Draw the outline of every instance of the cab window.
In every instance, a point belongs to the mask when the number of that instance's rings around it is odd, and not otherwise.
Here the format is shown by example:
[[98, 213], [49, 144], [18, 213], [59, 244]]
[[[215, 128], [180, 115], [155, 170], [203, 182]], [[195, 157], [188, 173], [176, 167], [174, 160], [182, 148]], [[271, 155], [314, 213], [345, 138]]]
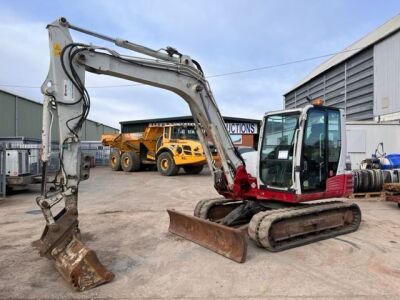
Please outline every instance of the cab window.
[[169, 139], [169, 131], [170, 127], [164, 127], [164, 137], [165, 139]]
[[186, 127], [172, 127], [172, 131], [171, 138], [173, 139], [177, 139], [186, 140], [184, 139], [191, 140], [198, 140], [198, 137], [194, 126], [190, 126]]
[[292, 185], [292, 168], [293, 164], [294, 142], [295, 133], [298, 126], [299, 113], [294, 113], [292, 114], [273, 115], [267, 117], [265, 123], [260, 162], [260, 178], [263, 183], [270, 187], [285, 188], [290, 188]]

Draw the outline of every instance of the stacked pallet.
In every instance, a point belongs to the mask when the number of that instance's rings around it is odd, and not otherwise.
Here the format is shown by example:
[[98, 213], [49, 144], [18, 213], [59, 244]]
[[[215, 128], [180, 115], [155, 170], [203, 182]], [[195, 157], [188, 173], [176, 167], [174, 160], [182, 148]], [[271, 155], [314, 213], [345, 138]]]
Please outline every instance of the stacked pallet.
[[378, 198], [382, 199], [385, 198], [385, 193], [383, 192], [366, 192], [362, 193], [353, 193], [347, 198], [354, 199], [373, 199]]
[[400, 183], [386, 183], [384, 184], [385, 200], [387, 201], [396, 202], [400, 209]]

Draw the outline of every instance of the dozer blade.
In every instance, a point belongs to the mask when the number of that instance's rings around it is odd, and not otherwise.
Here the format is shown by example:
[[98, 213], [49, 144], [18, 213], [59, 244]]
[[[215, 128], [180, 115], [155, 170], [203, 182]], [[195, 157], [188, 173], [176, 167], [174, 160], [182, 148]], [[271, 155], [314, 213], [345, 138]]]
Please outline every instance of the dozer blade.
[[245, 231], [221, 225], [217, 223], [189, 215], [184, 214], [173, 210], [167, 210], [170, 218], [169, 232], [177, 235], [194, 242], [217, 253], [235, 261], [241, 263], [245, 261], [247, 252], [247, 243], [248, 237]]
[[71, 284], [75, 290], [82, 291], [93, 288], [110, 281], [114, 278], [114, 274], [106, 269], [103, 264], [99, 261], [95, 252], [83, 244], [80, 240], [77, 218], [66, 213], [61, 216], [54, 224], [46, 225], [45, 229], [40, 240], [36, 241], [33, 246], [37, 247], [41, 256], [45, 256], [54, 261], [56, 268], [65, 280]]

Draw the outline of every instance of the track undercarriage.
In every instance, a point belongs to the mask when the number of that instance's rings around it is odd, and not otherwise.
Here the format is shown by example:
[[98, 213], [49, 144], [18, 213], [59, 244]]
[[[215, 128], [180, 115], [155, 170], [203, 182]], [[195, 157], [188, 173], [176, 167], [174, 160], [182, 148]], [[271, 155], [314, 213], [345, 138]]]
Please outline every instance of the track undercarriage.
[[247, 200], [243, 201], [235, 201], [224, 199], [211, 199], [201, 201], [197, 204], [193, 216], [185, 215], [169, 209], [170, 221], [169, 231], [201, 245], [211, 250], [238, 262], [244, 262], [246, 258], [248, 237], [261, 247], [273, 252], [285, 250], [340, 235], [349, 233], [357, 230], [361, 221], [361, 211], [356, 204], [337, 201], [323, 202], [308, 204], [289, 204], [280, 202]]

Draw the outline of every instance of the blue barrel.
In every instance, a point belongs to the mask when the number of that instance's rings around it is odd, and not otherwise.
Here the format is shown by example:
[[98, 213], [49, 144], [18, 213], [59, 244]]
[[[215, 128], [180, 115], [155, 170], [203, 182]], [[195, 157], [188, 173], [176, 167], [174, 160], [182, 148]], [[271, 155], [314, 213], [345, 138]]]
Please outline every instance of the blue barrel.
[[400, 168], [400, 154], [390, 154], [385, 156], [385, 159], [381, 160], [381, 168], [384, 169], [391, 169]]

